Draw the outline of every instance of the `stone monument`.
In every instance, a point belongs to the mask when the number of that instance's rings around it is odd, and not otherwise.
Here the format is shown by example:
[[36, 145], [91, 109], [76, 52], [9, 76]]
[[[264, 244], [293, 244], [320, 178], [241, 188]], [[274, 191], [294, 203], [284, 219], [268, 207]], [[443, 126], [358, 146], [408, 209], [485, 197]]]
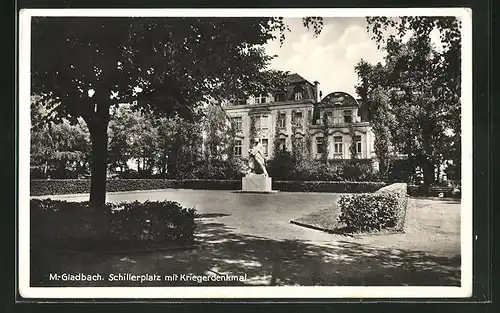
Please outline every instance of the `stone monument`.
[[242, 190], [239, 192], [256, 193], [275, 193], [278, 191], [272, 190], [272, 180], [269, 176], [267, 170], [265, 166], [265, 159], [262, 153], [262, 146], [259, 140], [255, 139], [253, 142], [253, 147], [249, 151], [248, 169], [246, 173], [245, 177], [242, 178]]

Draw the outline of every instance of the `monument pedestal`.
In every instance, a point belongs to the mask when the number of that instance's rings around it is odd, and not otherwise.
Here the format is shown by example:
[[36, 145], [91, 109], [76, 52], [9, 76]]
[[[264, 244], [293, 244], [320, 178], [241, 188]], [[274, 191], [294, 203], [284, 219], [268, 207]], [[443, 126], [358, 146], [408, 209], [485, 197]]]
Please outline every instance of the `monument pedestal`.
[[257, 174], [250, 174], [242, 178], [242, 190], [236, 192], [245, 193], [277, 193], [277, 191], [272, 189], [272, 178]]

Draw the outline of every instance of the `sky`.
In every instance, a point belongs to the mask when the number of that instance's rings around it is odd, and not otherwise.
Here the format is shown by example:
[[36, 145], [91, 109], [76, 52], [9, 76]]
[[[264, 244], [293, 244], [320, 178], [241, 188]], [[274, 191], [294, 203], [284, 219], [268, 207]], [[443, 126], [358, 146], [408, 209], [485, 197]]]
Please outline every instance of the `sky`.
[[[303, 26], [301, 18], [285, 18], [284, 22], [289, 26], [291, 31], [286, 33], [284, 44], [280, 47], [279, 40], [270, 41], [265, 47], [266, 51], [269, 55], [278, 55], [271, 63], [270, 68], [297, 73], [312, 83], [315, 81], [319, 82], [323, 97], [333, 92], [340, 91], [346, 92], [356, 97], [355, 88], [358, 79], [354, 69], [355, 65], [362, 59], [373, 64], [384, 61], [385, 51], [378, 49], [374, 40], [371, 39], [367, 29], [367, 23], [365, 17], [330, 17], [324, 19], [324, 26], [320, 35], [316, 38], [312, 29], [308, 30]], [[433, 43], [439, 41], [439, 32], [433, 32], [431, 35]], [[412, 33], [408, 33], [408, 39]]]
[[268, 55], [278, 55], [270, 64], [271, 68], [297, 73], [312, 83], [318, 80], [323, 97], [332, 92], [339, 91], [346, 92], [356, 97], [355, 88], [357, 81], [357, 76], [354, 70], [355, 65], [362, 59], [371, 63], [383, 62], [385, 52], [377, 48], [375, 41], [371, 40], [367, 28], [365, 17], [335, 17], [333, 18], [324, 18], [324, 25], [321, 33], [318, 37], [314, 37], [314, 32], [304, 27], [301, 18], [285, 18], [284, 22], [290, 27], [291, 32], [287, 32], [283, 46], [280, 47], [279, 39], [268, 43], [265, 48]]

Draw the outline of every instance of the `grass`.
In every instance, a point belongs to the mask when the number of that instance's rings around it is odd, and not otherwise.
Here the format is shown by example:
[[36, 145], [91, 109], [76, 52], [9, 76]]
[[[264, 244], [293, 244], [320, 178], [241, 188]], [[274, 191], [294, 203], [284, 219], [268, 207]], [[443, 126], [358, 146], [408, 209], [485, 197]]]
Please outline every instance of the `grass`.
[[301, 226], [324, 231], [336, 233], [343, 229], [343, 225], [338, 221], [339, 211], [336, 207], [330, 207], [332, 208], [323, 209], [312, 213], [306, 214], [302, 216], [291, 221], [291, 223]]

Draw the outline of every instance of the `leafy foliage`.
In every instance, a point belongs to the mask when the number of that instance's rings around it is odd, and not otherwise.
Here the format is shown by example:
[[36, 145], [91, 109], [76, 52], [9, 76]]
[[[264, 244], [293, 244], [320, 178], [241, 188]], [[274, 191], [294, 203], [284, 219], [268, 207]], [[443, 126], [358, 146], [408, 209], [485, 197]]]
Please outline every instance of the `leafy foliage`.
[[273, 158], [269, 160], [267, 166], [268, 172], [271, 177], [276, 180], [285, 180], [290, 179], [291, 174], [294, 172], [296, 163], [294, 157], [291, 152], [286, 150], [282, 150], [277, 147], [273, 155]]
[[[434, 170], [447, 159], [452, 159], [454, 164], [460, 164], [459, 148], [460, 144], [460, 102], [461, 92], [460, 51], [461, 47], [460, 36], [460, 21], [453, 17], [404, 17], [395, 19], [383, 17], [368, 17], [368, 22], [375, 41], [388, 52], [384, 64], [371, 65], [361, 59], [356, 68], [360, 81], [356, 91], [366, 104], [371, 117], [375, 134], [375, 150], [381, 161], [381, 168], [385, 171], [391, 161], [391, 157], [399, 153], [407, 155], [413, 164], [413, 168], [420, 167], [424, 173], [424, 183], [428, 186], [435, 181]], [[442, 47], [434, 47], [430, 41], [430, 33], [435, 30], [440, 32]], [[401, 38], [410, 31], [413, 32], [406, 43]], [[394, 29], [396, 34], [384, 36], [385, 30]]]
[[37, 102], [32, 102], [32, 109], [31, 149], [30, 158], [30, 164], [40, 170], [31, 173], [33, 177], [42, 177], [65, 178], [71, 175], [75, 176], [86, 171], [90, 157], [90, 140], [88, 130], [82, 120], [77, 120], [75, 124], [71, 125], [67, 120], [56, 123], [51, 121], [45, 122], [50, 113], [42, 106], [37, 105]]
[[[107, 184], [110, 192], [119, 191], [150, 190], [173, 188], [213, 190], [241, 190], [241, 179], [235, 180], [189, 179], [178, 180], [164, 179], [117, 179], [113, 180], [109, 180]], [[385, 182], [371, 182], [361, 181], [357, 182], [339, 181], [297, 181], [273, 180], [273, 189], [284, 191], [336, 192], [344, 193], [373, 192], [384, 186]], [[86, 193], [90, 191], [90, 180], [30, 180], [30, 195], [33, 196]]]
[[335, 181], [344, 180], [339, 173], [335, 167], [317, 160], [312, 161], [303, 161], [295, 165], [290, 178], [294, 180], [319, 181]]
[[318, 192], [341, 193], [360, 193], [373, 192], [386, 185], [382, 182], [358, 182], [336, 181], [273, 181], [273, 189], [282, 191], [297, 192]]
[[376, 231], [388, 228], [393, 228], [396, 224], [396, 214], [395, 209], [397, 205], [397, 197], [393, 195], [367, 194], [360, 194], [341, 197], [338, 202], [341, 209], [341, 213], [338, 220], [345, 225], [348, 230], [361, 232], [372, 231]]
[[364, 232], [379, 231], [385, 229], [403, 230], [406, 213], [407, 201], [406, 184], [393, 184], [388, 186], [383, 187], [373, 194], [364, 193], [352, 195], [344, 195], [340, 197], [338, 201], [341, 211], [339, 217], [339, 221], [345, 225], [346, 230], [353, 232]]
[[194, 220], [196, 210], [183, 208], [179, 203], [169, 201], [157, 202], [135, 202], [109, 203], [104, 207], [94, 207], [88, 202], [82, 202], [78, 203], [46, 199], [46, 200], [31, 199], [30, 203], [32, 220], [31, 227], [31, 237], [34, 242], [41, 244], [69, 247], [81, 246], [86, 247], [101, 247], [114, 248], [118, 245], [144, 245], [153, 242], [189, 243], [193, 241], [196, 226]]

